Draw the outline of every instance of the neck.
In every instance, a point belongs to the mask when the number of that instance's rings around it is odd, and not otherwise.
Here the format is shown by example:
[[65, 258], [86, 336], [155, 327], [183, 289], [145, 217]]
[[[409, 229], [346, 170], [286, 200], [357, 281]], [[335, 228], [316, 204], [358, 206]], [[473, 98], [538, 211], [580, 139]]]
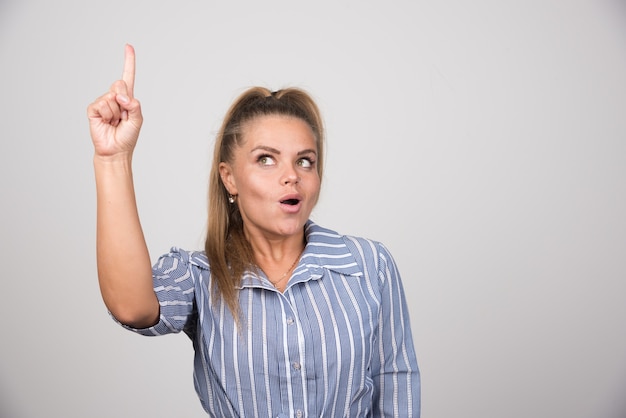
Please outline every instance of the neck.
[[278, 279], [274, 279], [268, 276], [268, 278], [273, 285], [280, 291], [284, 291], [294, 269], [302, 254], [303, 250], [302, 250], [293, 261], [289, 267]]
[[268, 279], [275, 287], [281, 291], [285, 289], [286, 285], [304, 250], [304, 243], [300, 242], [299, 244], [286, 247], [275, 248], [268, 253], [262, 253], [255, 250], [255, 256], [256, 262], [260, 269], [264, 272]]

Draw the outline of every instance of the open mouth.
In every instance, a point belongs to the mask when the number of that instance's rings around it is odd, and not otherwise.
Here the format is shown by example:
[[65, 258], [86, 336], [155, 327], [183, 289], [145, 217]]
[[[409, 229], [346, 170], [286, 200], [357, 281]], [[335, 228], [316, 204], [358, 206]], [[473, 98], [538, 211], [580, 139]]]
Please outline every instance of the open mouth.
[[283, 204], [285, 204], [293, 206], [298, 204], [299, 202], [299, 200], [294, 198], [295, 199], [287, 199], [280, 202]]

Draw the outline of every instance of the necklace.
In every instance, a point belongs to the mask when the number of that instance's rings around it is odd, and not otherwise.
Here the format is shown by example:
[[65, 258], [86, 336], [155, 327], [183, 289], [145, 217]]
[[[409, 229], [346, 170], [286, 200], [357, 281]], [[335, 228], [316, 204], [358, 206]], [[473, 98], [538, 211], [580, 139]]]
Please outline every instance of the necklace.
[[287, 271], [285, 271], [279, 279], [275, 281], [270, 280], [272, 284], [276, 287], [277, 284], [283, 281], [287, 274], [291, 272], [300, 258], [303, 252], [304, 252], [304, 248], [298, 255], [293, 262]]

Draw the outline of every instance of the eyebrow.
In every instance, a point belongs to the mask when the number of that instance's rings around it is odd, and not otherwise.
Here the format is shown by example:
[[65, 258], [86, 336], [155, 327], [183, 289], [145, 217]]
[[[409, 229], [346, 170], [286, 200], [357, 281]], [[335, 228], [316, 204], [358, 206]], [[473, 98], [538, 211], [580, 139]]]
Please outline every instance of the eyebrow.
[[[261, 145], [252, 149], [251, 152], [256, 152], [254, 151], [262, 150], [276, 154], [282, 154], [279, 150], [272, 147]], [[313, 149], [306, 149], [301, 151], [300, 151], [296, 154], [298, 155], [302, 155], [311, 154], [309, 153], [317, 154], [317, 151]]]

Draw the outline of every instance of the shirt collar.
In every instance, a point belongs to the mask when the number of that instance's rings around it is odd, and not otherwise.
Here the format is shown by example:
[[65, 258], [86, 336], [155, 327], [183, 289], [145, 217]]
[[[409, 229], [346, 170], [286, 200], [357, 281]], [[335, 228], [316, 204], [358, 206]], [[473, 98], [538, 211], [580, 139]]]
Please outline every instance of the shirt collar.
[[331, 270], [344, 275], [361, 276], [362, 272], [355, 257], [346, 243], [346, 238], [334, 231], [320, 226], [309, 220], [305, 226], [305, 234], [307, 242], [302, 260], [308, 267], [316, 267]]
[[[306, 245], [300, 261], [294, 271], [292, 279], [289, 284], [310, 280], [316, 280], [324, 276], [324, 270], [330, 270], [342, 275], [359, 276], [363, 274], [355, 257], [346, 243], [345, 237], [332, 230], [324, 228], [309, 220], [305, 225]], [[269, 285], [269, 283], [264, 283], [254, 271], [248, 271], [244, 275], [238, 288]]]

